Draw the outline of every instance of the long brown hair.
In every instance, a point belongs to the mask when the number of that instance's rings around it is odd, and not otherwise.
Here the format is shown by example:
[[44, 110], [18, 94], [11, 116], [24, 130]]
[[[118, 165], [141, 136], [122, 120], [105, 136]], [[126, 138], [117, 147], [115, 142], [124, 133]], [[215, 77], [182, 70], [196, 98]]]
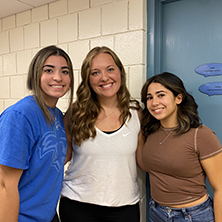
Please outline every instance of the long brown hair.
[[43, 112], [46, 119], [49, 123], [54, 121], [44, 101], [43, 94], [41, 87], [41, 77], [44, 64], [48, 57], [53, 56], [51, 55], [61, 56], [65, 59], [69, 68], [70, 84], [70, 90], [69, 107], [71, 106], [73, 99], [74, 84], [73, 69], [71, 60], [66, 52], [60, 48], [56, 46], [52, 45], [44, 48], [39, 51], [34, 57], [31, 62], [29, 68], [27, 80], [27, 88], [33, 92], [34, 96], [35, 99], [38, 104]]
[[160, 121], [153, 117], [149, 112], [146, 105], [147, 103], [147, 89], [151, 83], [159, 83], [172, 92], [175, 97], [179, 94], [183, 95], [182, 96], [182, 102], [176, 106], [178, 106], [178, 113], [177, 117], [179, 125], [175, 130], [178, 136], [179, 135], [186, 132], [192, 127], [197, 128], [201, 123], [200, 118], [199, 118], [197, 109], [199, 108], [192, 95], [187, 92], [181, 79], [172, 73], [164, 72], [164, 73], [156, 75], [148, 79], [145, 83], [142, 89], [141, 94], [141, 98], [145, 108], [143, 110], [142, 122], [141, 127], [144, 135], [147, 136], [152, 133], [156, 131], [160, 126]]
[[120, 121], [124, 123], [128, 117], [132, 117], [129, 110], [130, 106], [130, 94], [127, 88], [126, 83], [126, 74], [123, 66], [120, 60], [116, 54], [112, 50], [107, 47], [103, 46], [104, 47], [96, 47], [91, 50], [86, 56], [82, 64], [81, 71], [81, 76], [82, 80], [77, 90], [77, 100], [73, 103], [71, 108], [68, 113], [69, 118], [71, 119], [70, 124], [70, 128], [71, 136], [76, 145], [80, 145], [86, 139], [92, 137], [93, 139], [96, 135], [95, 123], [99, 113], [102, 108], [97, 98], [96, 93], [92, 89], [89, 83], [89, 76], [91, 72], [91, 63], [93, 58], [100, 53], [106, 53], [110, 55], [119, 69], [121, 74], [121, 85], [119, 90], [117, 94], [118, 106], [121, 111]]

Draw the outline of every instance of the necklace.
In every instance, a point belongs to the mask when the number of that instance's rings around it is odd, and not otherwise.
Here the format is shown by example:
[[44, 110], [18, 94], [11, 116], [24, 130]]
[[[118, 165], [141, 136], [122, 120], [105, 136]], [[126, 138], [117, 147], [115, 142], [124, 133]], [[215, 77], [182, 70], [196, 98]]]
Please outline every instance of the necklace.
[[117, 110], [115, 108], [111, 113], [107, 114], [106, 113], [104, 110], [104, 117], [106, 118], [111, 115]]
[[171, 129], [170, 133], [163, 139], [164, 140], [158, 143], [161, 145], [162, 145], [172, 133], [173, 131], [176, 127], [172, 129]]
[[104, 112], [103, 112], [101, 117], [97, 119], [96, 124], [97, 126], [102, 122], [107, 119], [110, 119], [107, 117], [109, 117], [115, 113], [116, 113], [117, 109], [114, 109], [113, 111], [108, 114], [107, 115], [105, 109]]

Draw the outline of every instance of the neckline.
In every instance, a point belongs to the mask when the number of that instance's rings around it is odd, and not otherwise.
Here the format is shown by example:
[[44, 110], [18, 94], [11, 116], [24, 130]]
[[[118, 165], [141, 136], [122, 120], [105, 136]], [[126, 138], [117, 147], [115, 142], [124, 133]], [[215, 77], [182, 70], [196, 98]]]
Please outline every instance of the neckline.
[[110, 133], [110, 134], [103, 131], [96, 126], [95, 127], [96, 131], [97, 131], [102, 134], [108, 137], [109, 137], [118, 133], [122, 131], [126, 125], [127, 121], [128, 123], [129, 118], [129, 116], [126, 121], [124, 121], [126, 122], [122, 124], [120, 128], [115, 131], [116, 132]]
[[124, 123], [118, 128], [118, 129], [110, 131], [104, 131], [100, 130], [103, 132], [107, 134], [111, 134], [114, 133], [119, 130], [123, 127]]
[[174, 127], [166, 127], [160, 126], [160, 129], [165, 130], [173, 130], [177, 128], [178, 126], [178, 125]]

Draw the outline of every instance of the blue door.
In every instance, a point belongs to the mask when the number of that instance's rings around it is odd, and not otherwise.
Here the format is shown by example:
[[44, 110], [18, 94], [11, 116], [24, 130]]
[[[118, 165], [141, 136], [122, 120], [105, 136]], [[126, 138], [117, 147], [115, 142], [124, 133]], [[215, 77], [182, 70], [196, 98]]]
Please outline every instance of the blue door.
[[[222, 0], [157, 0], [148, 0], [148, 65], [148, 77], [166, 71], [171, 72], [179, 76], [184, 82], [187, 89], [194, 97], [199, 107], [199, 114], [204, 124], [214, 131], [222, 144], [222, 116], [222, 74], [221, 70], [222, 56]], [[210, 186], [208, 185], [209, 192], [212, 193]]]
[[[220, 90], [222, 79], [221, 65], [222, 65], [222, 0], [180, 0], [163, 5], [162, 18], [163, 23], [162, 36], [163, 43], [162, 48], [162, 60], [161, 71], [169, 71], [181, 77], [184, 82], [186, 87], [190, 93], [194, 96], [199, 107], [199, 113], [203, 123], [215, 131], [222, 144], [222, 94], [222, 89]], [[218, 90], [215, 89], [215, 83], [218, 89]], [[204, 91], [204, 85], [206, 86]]]

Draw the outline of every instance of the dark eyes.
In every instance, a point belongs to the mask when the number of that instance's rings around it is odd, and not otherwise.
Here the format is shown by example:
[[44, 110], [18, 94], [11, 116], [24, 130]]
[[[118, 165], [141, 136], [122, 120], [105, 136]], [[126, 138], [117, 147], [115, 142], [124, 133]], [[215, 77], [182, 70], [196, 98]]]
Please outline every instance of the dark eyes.
[[[164, 97], [166, 95], [164, 94], [158, 94], [157, 97], [160, 98]], [[154, 98], [151, 96], [147, 96], [147, 100], [150, 100]]]
[[160, 98], [166, 95], [164, 94], [159, 94], [158, 97]]
[[[54, 70], [49, 68], [45, 69], [43, 69], [43, 72], [50, 74], [54, 73]], [[65, 75], [68, 75], [69, 74], [69, 70], [62, 70], [61, 73]]]
[[63, 70], [62, 73], [66, 75], [70, 74], [69, 73], [69, 70]]
[[52, 69], [43, 69], [43, 72], [50, 73], [54, 72], [53, 71]]

